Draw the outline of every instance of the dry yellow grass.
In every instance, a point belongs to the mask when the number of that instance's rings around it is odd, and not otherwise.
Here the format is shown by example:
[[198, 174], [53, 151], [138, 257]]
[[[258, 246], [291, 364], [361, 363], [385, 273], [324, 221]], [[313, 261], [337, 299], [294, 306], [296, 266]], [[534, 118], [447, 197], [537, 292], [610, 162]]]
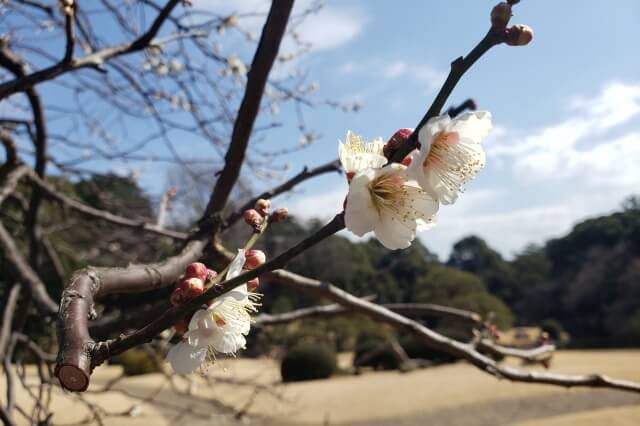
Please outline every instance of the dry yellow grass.
[[626, 406], [624, 407], [587, 411], [587, 412], [565, 415], [555, 416], [537, 420], [516, 423], [512, 426], [601, 426], [605, 425], [610, 426], [636, 426], [640, 425], [640, 407], [636, 406]]
[[[249, 409], [249, 414], [268, 418], [256, 422], [276, 425], [301, 424], [422, 425], [494, 425], [503, 424], [559, 426], [601, 424], [585, 422], [593, 415], [595, 420], [610, 410], [583, 413], [588, 410], [640, 403], [640, 396], [610, 391], [567, 390], [545, 385], [516, 384], [498, 380], [464, 363], [407, 373], [381, 372], [269, 387], [275, 392], [258, 392]], [[186, 380], [174, 380], [179, 393], [166, 384], [156, 397], [157, 404], [141, 403], [141, 416], [108, 418], [107, 425], [169, 425], [228, 424], [231, 418], [222, 414], [224, 406], [242, 409], [252, 397], [255, 388], [245, 385], [218, 383], [210, 385], [196, 376], [191, 383], [191, 397], [187, 393], [189, 386]], [[640, 351], [565, 351], [557, 353], [551, 371], [570, 373], [600, 372], [621, 378], [640, 381], [640, 371], [637, 367]], [[108, 394], [87, 394], [87, 398], [112, 412], [125, 411], [138, 402], [131, 395], [143, 398], [158, 390], [165, 377], [159, 374], [127, 378], [120, 382]], [[223, 361], [211, 370], [211, 376], [222, 379], [247, 380], [269, 385], [279, 381], [278, 364], [272, 360], [239, 359]], [[71, 397], [56, 390], [53, 401], [54, 423], [68, 423], [86, 418], [90, 413]], [[96, 368], [90, 390], [98, 389], [120, 372], [117, 366]], [[613, 408], [623, 420], [640, 417], [639, 409]], [[29, 407], [28, 394], [19, 391], [18, 404]], [[546, 417], [553, 423], [525, 422], [538, 417]], [[211, 404], [212, 399], [218, 400], [223, 406]], [[174, 407], [185, 409], [181, 416]], [[122, 395], [125, 390], [130, 396]]]

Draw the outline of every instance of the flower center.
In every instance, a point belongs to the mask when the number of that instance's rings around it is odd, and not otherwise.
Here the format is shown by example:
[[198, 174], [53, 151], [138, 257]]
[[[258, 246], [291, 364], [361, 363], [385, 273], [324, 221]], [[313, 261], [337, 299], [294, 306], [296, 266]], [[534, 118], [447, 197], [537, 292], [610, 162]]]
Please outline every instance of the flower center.
[[442, 131], [435, 136], [428, 154], [423, 163], [424, 168], [434, 164], [443, 162], [447, 155], [451, 149], [452, 145], [459, 141], [459, 132], [448, 132]]
[[346, 142], [346, 147], [349, 152], [353, 154], [361, 154], [370, 153], [374, 152], [374, 144], [366, 143], [363, 140], [361, 136], [357, 135], [351, 135]]
[[379, 214], [384, 210], [390, 210], [395, 211], [403, 204], [405, 192], [403, 187], [405, 182], [404, 178], [399, 173], [387, 173], [379, 176], [369, 183], [369, 190], [372, 202]]

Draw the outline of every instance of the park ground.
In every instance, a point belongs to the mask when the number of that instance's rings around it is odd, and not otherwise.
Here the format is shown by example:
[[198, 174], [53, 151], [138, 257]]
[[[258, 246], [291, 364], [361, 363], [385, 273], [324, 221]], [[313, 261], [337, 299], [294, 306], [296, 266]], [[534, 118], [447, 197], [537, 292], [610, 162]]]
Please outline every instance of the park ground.
[[[240, 423], [270, 426], [290, 425], [455, 426], [463, 425], [484, 426], [512, 425], [517, 426], [640, 426], [640, 395], [608, 390], [565, 389], [546, 385], [517, 384], [495, 378], [464, 363], [460, 363], [405, 373], [395, 372], [369, 372], [356, 376], [339, 376], [332, 379], [280, 385], [277, 361], [267, 359], [220, 360], [209, 372], [209, 381], [196, 376], [189, 380], [175, 377], [170, 381], [162, 373], [137, 376], [115, 381], [108, 393], [91, 393], [101, 389], [120, 374], [120, 366], [105, 366], [96, 368], [86, 400], [97, 404], [116, 416], [103, 417], [104, 425], [224, 425], [237, 423], [234, 413], [243, 412]], [[625, 379], [640, 381], [640, 350], [615, 350], [611, 351], [560, 351], [555, 355], [551, 371], [576, 374], [598, 372]], [[92, 418], [91, 411], [75, 397], [53, 388], [53, 424], [71, 424]], [[29, 408], [29, 397], [23, 390], [17, 393], [18, 404]], [[348, 354], [342, 354], [341, 362], [348, 363]]]

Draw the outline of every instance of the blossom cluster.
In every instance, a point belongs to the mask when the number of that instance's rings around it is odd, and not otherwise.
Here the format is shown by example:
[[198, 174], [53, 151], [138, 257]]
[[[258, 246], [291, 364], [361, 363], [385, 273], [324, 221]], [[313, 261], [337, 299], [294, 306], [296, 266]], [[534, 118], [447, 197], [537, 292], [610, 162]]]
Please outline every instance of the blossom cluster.
[[413, 133], [413, 129], [399, 129], [385, 145], [380, 138], [369, 142], [363, 141], [361, 137], [348, 132], [345, 143], [339, 142], [339, 157], [349, 183], [345, 209], [345, 223], [348, 230], [361, 237], [371, 231], [383, 245], [390, 249], [408, 248], [418, 232], [435, 226], [436, 215], [440, 204], [453, 204], [466, 183], [474, 177], [485, 164], [485, 154], [480, 143], [491, 130], [491, 115], [487, 112], [471, 112], [452, 119], [446, 114], [430, 119], [418, 132], [419, 148], [410, 153], [399, 163], [388, 163], [388, 159]]
[[[235, 288], [210, 302], [206, 308], [197, 310], [189, 320], [176, 324], [176, 332], [182, 334], [181, 341], [170, 349], [166, 357], [176, 374], [186, 374], [194, 371], [208, 362], [214, 361], [217, 354], [235, 355], [238, 351], [245, 348], [246, 341], [245, 336], [250, 332], [251, 318], [250, 314], [257, 311], [260, 295], [253, 291], [259, 286], [257, 277]], [[203, 293], [207, 286], [215, 285], [216, 272], [209, 269], [202, 263], [192, 263], [186, 268], [184, 276], [171, 295], [172, 304], [179, 305]], [[266, 261], [265, 254], [259, 250], [244, 250], [240, 249], [230, 264], [226, 276], [226, 281], [241, 274], [243, 270], [254, 269]]]

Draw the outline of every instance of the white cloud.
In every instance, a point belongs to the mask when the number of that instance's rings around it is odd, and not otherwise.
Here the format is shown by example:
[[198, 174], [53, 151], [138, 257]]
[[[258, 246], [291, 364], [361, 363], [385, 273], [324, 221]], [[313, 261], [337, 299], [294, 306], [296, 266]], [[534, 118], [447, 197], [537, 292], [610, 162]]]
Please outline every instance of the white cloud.
[[515, 132], [503, 131], [502, 134], [486, 143], [489, 157], [508, 158], [513, 166], [513, 176], [527, 183], [573, 178], [577, 179], [582, 178], [594, 183], [601, 177], [610, 180], [611, 176], [621, 177], [621, 172], [628, 176], [630, 167], [637, 166], [640, 136], [636, 133], [630, 133], [622, 137], [612, 137], [611, 133], [619, 127], [640, 115], [640, 85], [627, 85], [620, 83], [612, 83], [607, 85], [599, 96], [571, 101], [570, 118], [539, 130], [530, 135], [519, 137]]
[[302, 41], [310, 43], [313, 50], [318, 50], [333, 49], [339, 47], [348, 43], [355, 39], [363, 30], [366, 20], [363, 12], [356, 9], [348, 8], [331, 3], [320, 9], [320, 11], [307, 17], [301, 25], [296, 30]]

